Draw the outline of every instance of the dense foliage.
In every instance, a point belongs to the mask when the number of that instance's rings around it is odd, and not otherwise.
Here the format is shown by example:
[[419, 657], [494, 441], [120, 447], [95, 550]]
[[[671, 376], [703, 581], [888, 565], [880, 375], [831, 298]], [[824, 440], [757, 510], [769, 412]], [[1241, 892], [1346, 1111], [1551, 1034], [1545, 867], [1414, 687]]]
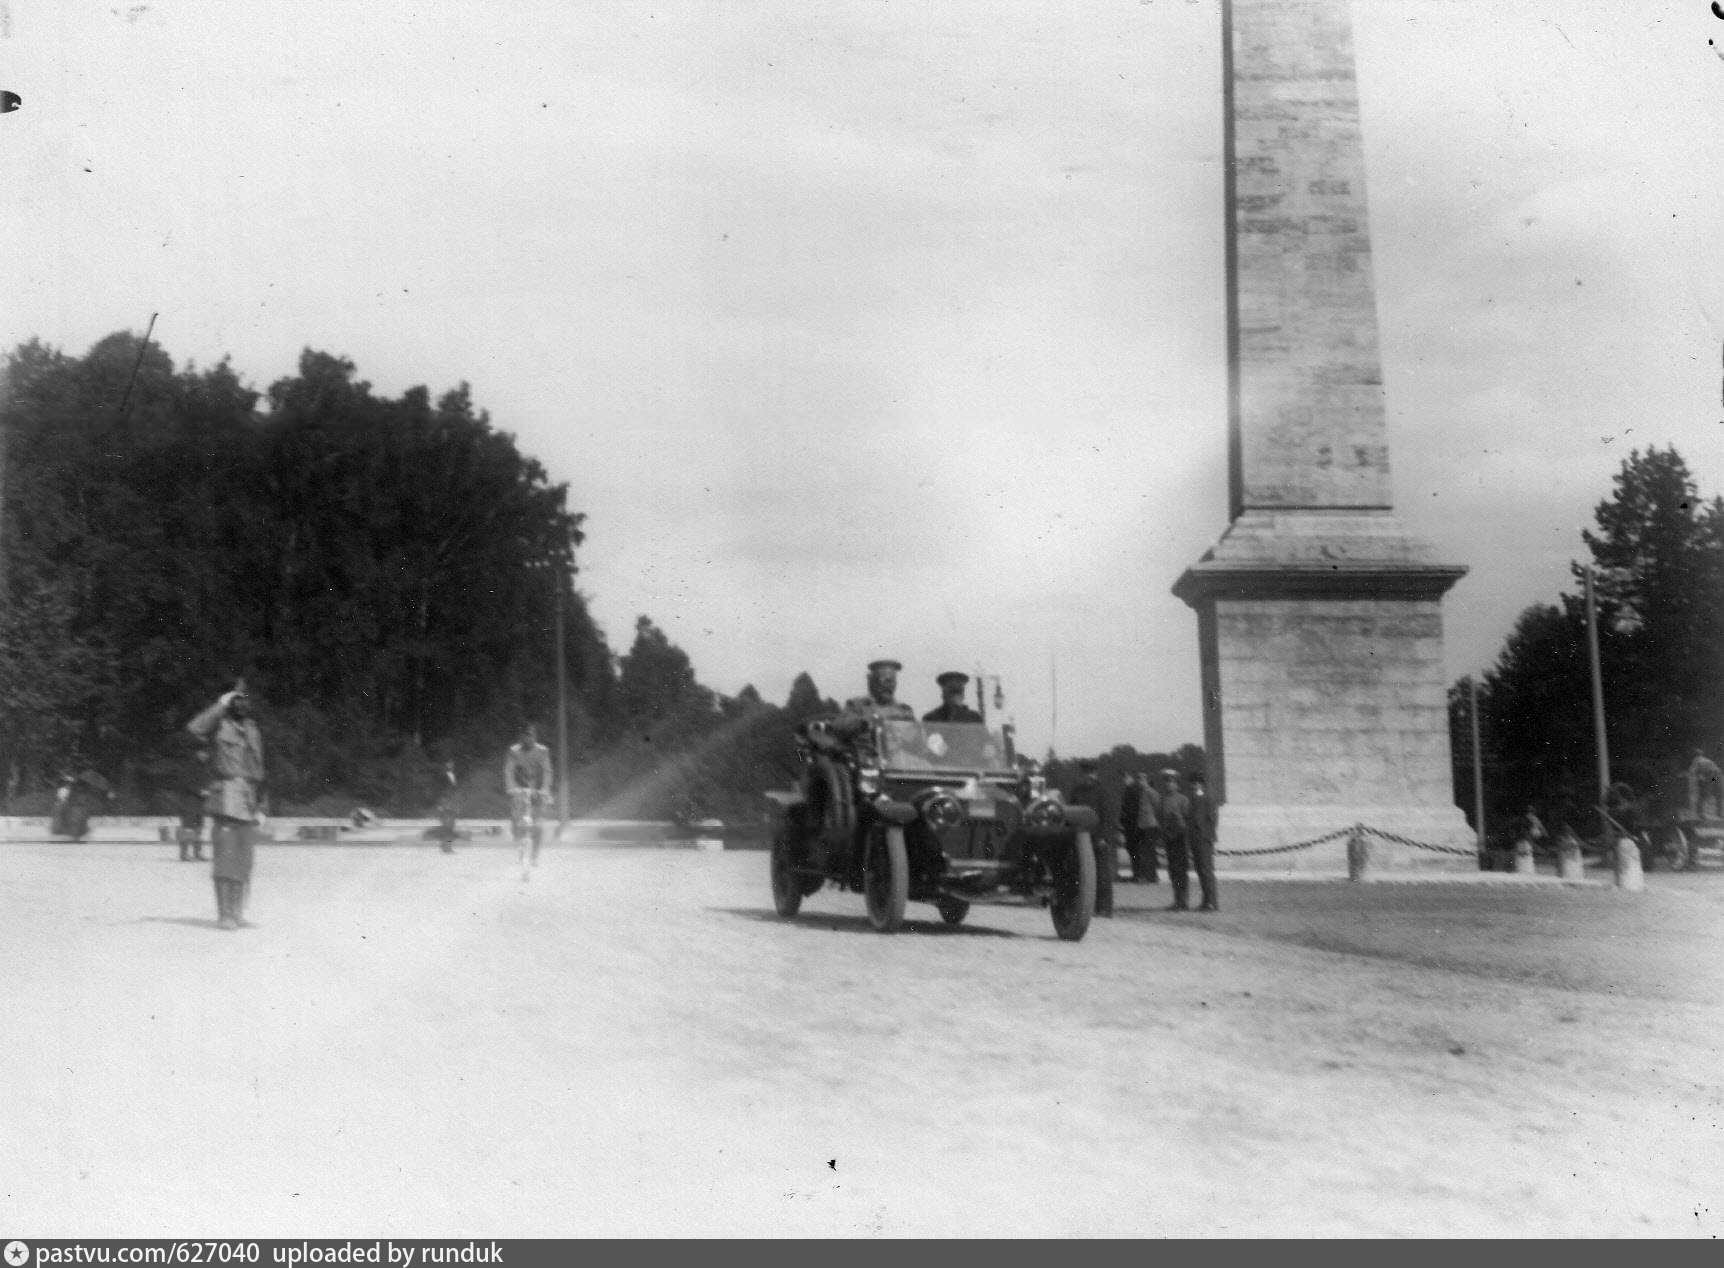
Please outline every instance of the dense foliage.
[[[573, 803], [581, 813], [754, 814], [760, 788], [788, 783], [794, 721], [821, 700], [805, 675], [782, 710], [748, 689], [728, 700], [699, 685], [687, 656], [644, 616], [627, 653], [615, 656], [573, 584], [584, 521], [559, 486], [473, 403], [464, 385], [435, 399], [418, 387], [394, 399], [376, 395], [347, 360], [312, 351], [261, 400], [227, 366], [176, 368], [164, 351], [119, 333], [76, 358], [32, 340], [9, 356], [5, 381], [0, 561], [0, 766], [13, 810], [40, 809], [59, 770], [86, 762], [109, 774], [128, 810], [167, 810], [185, 758], [183, 723], [242, 674], [261, 703], [277, 811], [344, 813], [359, 803], [400, 814], [427, 810], [441, 761], [456, 761], [467, 814], [502, 813], [501, 757], [523, 719], [538, 719], [545, 739], [556, 741], [555, 605], [561, 600]], [[135, 363], [138, 375], [123, 417], [119, 407]]]
[[[1625, 782], [1656, 811], [1675, 795], [1675, 777], [1696, 746], [1716, 757], [1724, 754], [1724, 499], [1702, 500], [1685, 463], [1673, 449], [1631, 453], [1615, 477], [1613, 493], [1595, 509], [1596, 528], [1582, 534], [1594, 571], [1599, 645], [1612, 780]], [[1574, 564], [1575, 591], [1523, 611], [1496, 664], [1479, 682], [1480, 722], [1487, 822], [1501, 824], [1533, 805], [1549, 816], [1583, 817], [1576, 808], [1595, 801], [1596, 775], [1582, 564]], [[1450, 693], [1457, 799], [1471, 812], [1473, 780], [1465, 682]]]

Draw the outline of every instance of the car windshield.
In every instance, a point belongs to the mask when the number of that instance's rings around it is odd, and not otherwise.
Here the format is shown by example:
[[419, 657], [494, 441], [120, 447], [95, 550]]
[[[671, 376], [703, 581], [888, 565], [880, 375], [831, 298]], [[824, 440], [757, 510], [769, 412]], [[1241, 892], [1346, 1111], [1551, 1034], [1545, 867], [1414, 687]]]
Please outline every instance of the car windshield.
[[1002, 734], [979, 723], [890, 721], [882, 723], [882, 766], [902, 770], [1002, 772], [1014, 770], [1011, 751]]

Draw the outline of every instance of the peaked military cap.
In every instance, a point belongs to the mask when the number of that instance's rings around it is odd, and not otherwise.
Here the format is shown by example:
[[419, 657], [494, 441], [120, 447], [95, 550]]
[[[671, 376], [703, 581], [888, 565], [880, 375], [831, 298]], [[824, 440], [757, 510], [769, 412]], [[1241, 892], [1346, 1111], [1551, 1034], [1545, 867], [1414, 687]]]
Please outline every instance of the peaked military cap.
[[951, 683], [960, 686], [967, 685], [970, 679], [967, 674], [957, 671], [949, 671], [939, 674], [936, 678], [937, 685], [944, 687]]
[[901, 672], [903, 668], [902, 662], [892, 659], [877, 659], [868, 664], [867, 669], [872, 672], [880, 668], [889, 668]]

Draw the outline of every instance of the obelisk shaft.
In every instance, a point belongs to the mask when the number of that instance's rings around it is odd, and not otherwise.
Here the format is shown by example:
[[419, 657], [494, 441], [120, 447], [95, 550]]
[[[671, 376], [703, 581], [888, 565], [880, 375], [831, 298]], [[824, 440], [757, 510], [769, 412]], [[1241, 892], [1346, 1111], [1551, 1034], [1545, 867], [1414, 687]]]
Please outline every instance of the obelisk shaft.
[[1206, 745], [1213, 788], [1220, 794], [1219, 844], [1235, 865], [1346, 870], [1345, 830], [1362, 821], [1390, 836], [1376, 838], [1372, 865], [1452, 864], [1472, 838], [1452, 800], [1440, 599], [1466, 569], [1435, 561], [1430, 547], [1407, 533], [1393, 512], [1364, 177], [1364, 159], [1348, 0], [1223, 0], [1225, 66], [1227, 307], [1229, 346], [1229, 525], [1219, 542], [1173, 588], [1197, 612]]
[[1387, 509], [1392, 506], [1350, 14], [1346, 0], [1224, 0], [1228, 303], [1230, 358], [1230, 515], [1249, 510]]

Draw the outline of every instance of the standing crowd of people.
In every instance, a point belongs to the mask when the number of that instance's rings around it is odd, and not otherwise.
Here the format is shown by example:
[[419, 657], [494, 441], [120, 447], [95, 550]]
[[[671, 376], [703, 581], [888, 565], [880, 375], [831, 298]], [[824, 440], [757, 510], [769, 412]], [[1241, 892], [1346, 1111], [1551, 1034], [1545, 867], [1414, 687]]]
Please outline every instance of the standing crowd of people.
[[1220, 910], [1214, 868], [1217, 814], [1201, 773], [1183, 778], [1173, 767], [1162, 770], [1154, 782], [1145, 772], [1131, 772], [1125, 776], [1117, 799], [1109, 792], [1099, 774], [1099, 764], [1091, 758], [1079, 762], [1080, 776], [1071, 799], [1096, 811], [1100, 824], [1093, 838], [1097, 857], [1097, 915], [1112, 916], [1118, 871], [1117, 851], [1122, 842], [1129, 857], [1131, 883], [1159, 884], [1159, 856], [1164, 854], [1172, 895], [1168, 911], [1190, 911], [1190, 872], [1196, 871], [1199, 888], [1198, 911], [1213, 912]]

